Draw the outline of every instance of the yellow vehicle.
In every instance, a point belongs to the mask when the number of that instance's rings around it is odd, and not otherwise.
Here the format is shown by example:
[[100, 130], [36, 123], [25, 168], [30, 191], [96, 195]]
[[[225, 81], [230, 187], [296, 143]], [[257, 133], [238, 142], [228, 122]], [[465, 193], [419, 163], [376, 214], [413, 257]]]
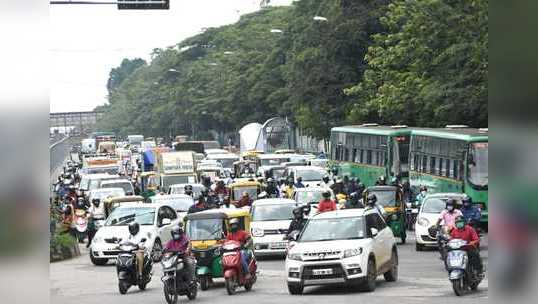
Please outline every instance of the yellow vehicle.
[[242, 160], [234, 162], [234, 172], [236, 177], [254, 177], [257, 170], [257, 160]]
[[144, 172], [141, 172], [138, 177], [138, 183], [140, 186], [140, 195], [144, 197], [149, 197], [151, 193], [155, 193], [155, 191], [157, 191], [159, 184], [159, 178], [158, 174], [154, 171], [148, 171]]
[[249, 150], [251, 151], [247, 151], [243, 153], [242, 152], [241, 158], [245, 160], [252, 160], [256, 161], [258, 155], [263, 154], [264, 154], [264, 151], [256, 150]]
[[105, 216], [108, 217], [113, 210], [123, 204], [128, 203], [144, 203], [145, 199], [141, 196], [122, 196], [118, 197], [107, 198], [104, 200]]
[[213, 278], [218, 278], [223, 277], [222, 256], [222, 245], [226, 236], [230, 232], [229, 221], [234, 218], [239, 219], [240, 227], [245, 231], [250, 232], [250, 228], [251, 216], [248, 210], [242, 209], [212, 209], [210, 210], [188, 214], [184, 218], [187, 235], [191, 241], [192, 251], [197, 261], [197, 267], [196, 271], [202, 290], [207, 290], [211, 285]]
[[364, 192], [364, 201], [366, 201], [369, 194], [375, 194], [377, 199], [376, 205], [383, 207], [385, 213], [385, 219], [386, 223], [391, 229], [396, 238], [401, 238], [402, 243], [405, 244], [406, 238], [405, 204], [401, 190], [397, 187], [393, 186], [373, 186], [367, 188]]
[[292, 154], [296, 153], [296, 151], [292, 149], [280, 149], [282, 150], [277, 150], [273, 153], [278, 154]]
[[235, 205], [240, 199], [243, 193], [247, 192], [253, 201], [257, 199], [258, 195], [262, 190], [262, 184], [257, 181], [247, 180], [249, 181], [241, 181], [233, 183], [229, 186], [230, 190], [230, 203]]

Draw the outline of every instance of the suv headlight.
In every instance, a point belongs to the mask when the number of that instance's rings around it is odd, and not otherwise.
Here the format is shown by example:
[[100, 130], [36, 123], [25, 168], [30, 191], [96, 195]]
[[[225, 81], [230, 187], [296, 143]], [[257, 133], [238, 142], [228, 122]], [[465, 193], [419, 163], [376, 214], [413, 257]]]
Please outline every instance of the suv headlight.
[[251, 234], [255, 237], [261, 237], [265, 234], [264, 233], [263, 229], [257, 228], [252, 228], [251, 230]]
[[92, 243], [101, 243], [103, 240], [103, 238], [99, 236], [97, 236], [92, 239]]
[[420, 219], [416, 222], [420, 225], [426, 227], [428, 227], [430, 223], [429, 222], [426, 218], [418, 218]]
[[300, 253], [289, 253], [288, 255], [288, 259], [292, 260], [301, 261], [302, 261], [302, 258]]
[[348, 249], [344, 250], [344, 254], [343, 258], [346, 258], [356, 256], [361, 254], [362, 252], [363, 251], [361, 247], [357, 248]]

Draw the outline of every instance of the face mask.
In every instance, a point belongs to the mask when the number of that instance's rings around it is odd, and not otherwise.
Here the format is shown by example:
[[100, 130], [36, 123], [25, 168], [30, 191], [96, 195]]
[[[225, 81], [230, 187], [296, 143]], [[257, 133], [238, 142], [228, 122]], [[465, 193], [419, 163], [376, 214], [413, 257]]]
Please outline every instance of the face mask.
[[233, 227], [230, 227], [231, 232], [234, 233], [238, 231], [239, 227], [235, 226], [231, 226]]
[[456, 227], [456, 228], [460, 229], [464, 228], [465, 224], [465, 223], [460, 221], [455, 223]]
[[449, 211], [453, 211], [454, 209], [454, 207], [452, 206], [447, 206], [447, 210]]

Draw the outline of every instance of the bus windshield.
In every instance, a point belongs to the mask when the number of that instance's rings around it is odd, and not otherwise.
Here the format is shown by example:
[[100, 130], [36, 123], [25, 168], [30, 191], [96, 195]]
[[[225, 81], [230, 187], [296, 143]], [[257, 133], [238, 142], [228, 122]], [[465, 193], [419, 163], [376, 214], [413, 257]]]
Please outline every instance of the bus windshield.
[[468, 162], [468, 181], [473, 185], [478, 187], [487, 189], [488, 183], [488, 142], [483, 142], [481, 143], [474, 143], [470, 146]]
[[399, 175], [402, 177], [408, 177], [409, 166], [408, 165], [410, 140], [409, 136], [398, 136], [394, 138], [393, 161], [392, 173], [395, 175]]

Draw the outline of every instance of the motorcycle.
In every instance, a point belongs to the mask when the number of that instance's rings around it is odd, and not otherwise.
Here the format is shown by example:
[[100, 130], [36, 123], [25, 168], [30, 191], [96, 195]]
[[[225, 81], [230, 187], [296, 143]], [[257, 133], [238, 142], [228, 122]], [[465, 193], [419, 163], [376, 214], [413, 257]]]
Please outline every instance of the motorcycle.
[[248, 268], [250, 278], [247, 279], [247, 275], [243, 273], [241, 259], [241, 246], [239, 242], [235, 241], [226, 241], [223, 246], [223, 263], [225, 283], [228, 295], [234, 295], [237, 287], [244, 286], [247, 291], [251, 290], [257, 278], [256, 276], [257, 264], [254, 256], [252, 254]]
[[479, 272], [474, 265], [470, 264], [466, 248], [467, 241], [459, 239], [452, 239], [447, 244], [448, 251], [446, 258], [447, 271], [449, 272], [449, 280], [451, 281], [454, 292], [457, 296], [461, 296], [469, 290], [476, 290], [483, 278], [483, 272]]
[[189, 300], [194, 300], [197, 295], [197, 285], [196, 280], [189, 281], [189, 276], [186, 272], [186, 268], [184, 266], [183, 254], [178, 252], [164, 251], [161, 263], [164, 275], [161, 279], [163, 283], [163, 288], [166, 302], [169, 304], [176, 304], [178, 300], [178, 296], [186, 295]]
[[[151, 282], [153, 261], [147, 254], [144, 254], [144, 264], [141, 278], [138, 274], [137, 261], [135, 251], [139, 250], [140, 246], [139, 244], [135, 244], [129, 241], [121, 242], [121, 239], [116, 239], [114, 238], [106, 242], [118, 243], [120, 252], [117, 257], [116, 265], [118, 280], [118, 285], [120, 294], [125, 294], [130, 287], [137, 284], [140, 290], [145, 290], [148, 283]], [[140, 243], [144, 243], [147, 239], [143, 238]]]
[[435, 239], [437, 240], [439, 253], [440, 253], [440, 259], [444, 261], [445, 261], [445, 269], [446, 267], [447, 244], [451, 238], [449, 228], [446, 226], [433, 226], [428, 229], [428, 231], [430, 238]]
[[414, 230], [414, 226], [416, 222], [419, 211], [419, 206], [413, 203], [407, 202], [406, 205], [406, 225], [408, 230]]
[[87, 211], [83, 209], [75, 209], [74, 214], [74, 225], [76, 236], [79, 242], [82, 243], [85, 238], [87, 233], [88, 223], [87, 215]]

